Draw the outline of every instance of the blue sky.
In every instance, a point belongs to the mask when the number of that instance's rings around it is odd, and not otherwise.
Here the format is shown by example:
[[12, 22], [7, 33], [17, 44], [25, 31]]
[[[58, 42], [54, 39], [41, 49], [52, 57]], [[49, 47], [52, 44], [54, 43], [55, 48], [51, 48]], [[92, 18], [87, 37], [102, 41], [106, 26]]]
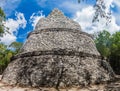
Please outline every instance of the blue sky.
[[107, 21], [104, 19], [100, 19], [100, 22], [94, 23], [92, 23], [92, 19], [94, 15], [94, 10], [93, 5], [95, 4], [95, 0], [88, 0], [79, 4], [77, 1], [78, 0], [0, 0], [0, 7], [2, 7], [6, 14], [7, 20], [6, 18], [5, 26], [9, 28], [9, 31], [11, 34], [6, 33], [2, 39], [1, 37], [1, 42], [2, 42], [8, 45], [12, 42], [14, 41], [25, 42], [27, 35], [29, 32], [33, 31], [36, 24], [40, 18], [45, 17], [55, 8], [57, 8], [64, 12], [65, 15], [72, 19], [76, 21], [81, 25], [82, 31], [84, 31], [88, 33], [92, 33], [104, 30], [105, 29], [112, 33], [113, 33], [120, 30], [120, 0], [104, 0], [107, 8], [106, 7], [106, 11], [110, 9], [112, 12], [112, 19], [110, 24], [106, 26], [105, 22]]

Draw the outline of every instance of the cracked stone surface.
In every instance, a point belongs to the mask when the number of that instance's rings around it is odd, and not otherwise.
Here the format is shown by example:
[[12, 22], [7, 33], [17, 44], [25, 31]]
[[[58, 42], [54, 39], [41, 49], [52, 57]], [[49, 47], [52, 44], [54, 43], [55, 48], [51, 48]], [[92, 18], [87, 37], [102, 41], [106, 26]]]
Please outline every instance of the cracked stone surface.
[[[116, 80], [113, 82], [111, 82], [107, 84], [103, 83], [105, 84], [91, 85], [84, 87], [78, 87], [64, 88], [59, 88], [59, 91], [120, 91], [120, 76], [116, 76]], [[51, 87], [47, 88], [43, 87], [36, 88], [30, 87], [26, 87], [14, 86], [3, 83], [0, 81], [0, 91], [58, 91], [58, 90], [54, 88], [49, 88]]]
[[115, 76], [115, 75], [109, 64], [105, 61], [107, 60], [102, 60], [100, 55], [95, 46], [95, 44], [92, 38], [89, 34], [82, 32], [79, 24], [72, 20], [71, 20], [65, 16], [62, 12], [57, 9], [56, 9], [52, 11], [52, 12], [47, 18], [41, 19], [39, 21], [37, 25], [36, 24], [36, 29], [28, 35], [28, 38], [25, 43], [21, 49], [19, 54], [16, 55], [12, 58], [10, 63], [4, 72], [1, 81], [8, 84], [12, 85], [38, 87], [48, 87], [52, 88], [53, 87], [57, 89], [57, 88], [62, 87], [60, 88], [79, 86], [87, 86], [93, 84], [98, 84], [114, 80]]

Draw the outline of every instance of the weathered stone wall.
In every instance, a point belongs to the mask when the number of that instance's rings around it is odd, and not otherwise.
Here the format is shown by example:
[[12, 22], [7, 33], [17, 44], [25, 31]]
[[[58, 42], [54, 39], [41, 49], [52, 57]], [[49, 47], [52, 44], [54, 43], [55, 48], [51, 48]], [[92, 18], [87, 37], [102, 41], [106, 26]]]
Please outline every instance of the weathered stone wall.
[[[60, 28], [62, 29], [46, 29], [36, 33], [37, 32], [34, 32], [30, 34], [28, 39], [25, 43], [21, 50], [21, 52], [25, 52], [40, 51], [47, 50], [58, 49], [56, 48], [61, 49], [68, 49], [75, 50], [75, 51], [87, 53], [92, 54], [99, 55], [99, 54], [95, 46], [95, 44], [91, 37], [84, 33], [80, 32], [79, 32], [76, 30], [71, 30], [69, 31], [68, 29], [64, 29]], [[72, 32], [75, 31], [77, 32]]]
[[11, 60], [14, 60], [20, 58], [34, 56], [48, 55], [55, 55], [68, 56], [72, 56], [85, 57], [93, 57], [99, 59], [103, 58], [99, 55], [92, 54], [88, 53], [80, 52], [70, 49], [61, 49], [57, 48], [57, 49], [48, 50], [40, 51], [36, 51], [28, 52], [20, 53], [12, 57]]
[[7, 68], [3, 74], [2, 82], [8, 83], [11, 84], [29, 86], [38, 87], [56, 87], [77, 86], [100, 83], [106, 81], [112, 80], [114, 78], [114, 74], [109, 67], [110, 67], [108, 63], [107, 65], [107, 62], [102, 60], [98, 58], [84, 56], [84, 57], [75, 56], [57, 55], [42, 55], [36, 56], [28, 55], [31, 57], [22, 57], [18, 58], [10, 63]]
[[27, 40], [23, 46], [20, 53], [15, 56], [12, 58], [10, 63], [4, 72], [2, 78], [2, 82], [9, 83], [7, 84], [20, 85], [38, 87], [67, 87], [65, 86], [71, 87], [76, 86], [93, 84], [110, 81], [114, 79], [114, 73], [110, 66], [105, 60], [101, 60], [101, 59], [100, 55], [95, 46], [95, 44], [93, 40], [89, 34], [82, 32], [79, 24], [65, 17], [60, 11], [55, 9], [48, 17], [44, 19], [40, 19], [34, 31], [30, 33]]

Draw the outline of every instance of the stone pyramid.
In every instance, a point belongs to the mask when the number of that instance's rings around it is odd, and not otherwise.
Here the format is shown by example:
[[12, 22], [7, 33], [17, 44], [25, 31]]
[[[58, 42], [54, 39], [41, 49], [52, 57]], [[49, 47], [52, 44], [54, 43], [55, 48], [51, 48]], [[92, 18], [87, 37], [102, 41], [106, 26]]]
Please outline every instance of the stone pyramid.
[[21, 49], [19, 54], [16, 55], [12, 58], [10, 63], [4, 72], [2, 78], [2, 82], [4, 82], [13, 85], [31, 86], [34, 87], [62, 87], [81, 86], [85, 86], [91, 84], [98, 84], [98, 83], [110, 81], [114, 79], [114, 73], [111, 68], [109, 64], [104, 60], [102, 60], [100, 55], [95, 46], [95, 44], [91, 36], [91, 35], [81, 31], [81, 29], [80, 25], [76, 22], [66, 17], [60, 10], [56, 9], [54, 9], [48, 16], [48, 17], [40, 19], [36, 26], [35, 30], [31, 32], [28, 36], [28, 38], [25, 43]]

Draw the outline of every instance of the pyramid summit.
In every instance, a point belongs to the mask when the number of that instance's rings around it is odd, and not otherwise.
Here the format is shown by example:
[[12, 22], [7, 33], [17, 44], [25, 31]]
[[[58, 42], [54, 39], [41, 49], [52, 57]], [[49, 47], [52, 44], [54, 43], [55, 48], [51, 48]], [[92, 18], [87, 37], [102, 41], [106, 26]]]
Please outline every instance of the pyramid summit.
[[63, 87], [86, 86], [92, 84], [96, 84], [113, 80], [115, 75], [109, 64], [105, 61], [107, 60], [102, 60], [100, 55], [96, 48], [95, 44], [93, 40], [89, 35], [89, 34], [82, 32], [82, 31], [79, 24], [70, 19], [63, 15], [60, 10], [54, 9], [48, 17], [40, 19], [34, 31], [33, 31], [29, 34], [28, 38], [25, 43], [21, 49], [19, 54], [15, 55], [11, 60], [10, 64], [8, 66], [5, 70], [2, 77], [2, 82], [4, 82], [13, 85], [31, 86], [34, 87], [54, 87], [56, 88]]
[[63, 28], [72, 29], [81, 30], [81, 29], [80, 25], [76, 22], [66, 17], [62, 12], [63, 11], [59, 11], [61, 10], [55, 8], [46, 18], [43, 18], [39, 20], [36, 26], [36, 30], [39, 30], [49, 28]]
[[48, 16], [48, 18], [59, 18], [57, 17], [61, 18], [59, 17], [65, 17], [65, 16], [62, 11], [61, 11], [57, 8], [53, 9], [52, 11]]

